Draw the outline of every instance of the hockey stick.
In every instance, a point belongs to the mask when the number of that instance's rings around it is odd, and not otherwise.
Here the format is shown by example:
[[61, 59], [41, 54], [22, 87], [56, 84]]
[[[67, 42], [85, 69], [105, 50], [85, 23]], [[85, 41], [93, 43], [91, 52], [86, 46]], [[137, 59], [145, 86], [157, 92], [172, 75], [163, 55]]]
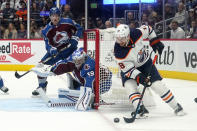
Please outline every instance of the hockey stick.
[[[146, 89], [148, 87], [146, 86], [145, 85], [141, 94], [141, 96], [137, 105], [137, 107], [135, 113], [131, 116], [133, 117], [129, 118], [123, 117], [123, 118], [126, 123], [133, 123], [135, 120], [139, 110], [140, 106], [141, 103]], [[150, 75], [152, 68], [156, 61], [158, 56], [158, 51], [157, 51], [154, 58], [153, 63], [148, 74], [148, 78], [150, 79]]]
[[[30, 72], [32, 71], [30, 70], [29, 70], [24, 73], [20, 75], [16, 70], [15, 72], [15, 76], [18, 80], [19, 79], [24, 76]], [[57, 57], [57, 56], [59, 53], [57, 55], [50, 57], [49, 57], [42, 62], [42, 63], [46, 63], [47, 62], [53, 58]], [[60, 52], [61, 52], [68, 48], [69, 47], [71, 47], [69, 45], [65, 47], [60, 50]]]

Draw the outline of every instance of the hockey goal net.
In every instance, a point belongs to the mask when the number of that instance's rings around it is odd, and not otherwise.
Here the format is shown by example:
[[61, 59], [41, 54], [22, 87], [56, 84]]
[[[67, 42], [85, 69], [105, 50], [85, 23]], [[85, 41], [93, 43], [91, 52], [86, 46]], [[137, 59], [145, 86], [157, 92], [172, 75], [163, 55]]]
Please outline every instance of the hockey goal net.
[[[115, 35], [114, 37], [115, 32], [115, 28], [110, 28], [102, 30], [94, 29], [89, 29], [84, 31], [84, 49], [87, 53], [90, 56], [95, 59], [95, 77], [96, 85], [94, 91], [95, 89], [95, 101], [94, 105], [97, 110], [99, 106], [103, 105], [107, 105], [111, 107], [114, 106], [130, 106], [131, 104], [130, 102], [129, 104], [128, 90], [127, 92], [123, 86], [122, 88], [122, 83], [120, 78], [118, 65], [116, 63], [114, 59], [113, 51], [115, 40]], [[112, 84], [110, 90], [108, 90], [109, 86], [109, 81], [108, 81], [101, 83], [101, 78], [105, 78], [106, 73], [104, 73], [101, 69], [103, 66], [108, 68], [112, 73]]]

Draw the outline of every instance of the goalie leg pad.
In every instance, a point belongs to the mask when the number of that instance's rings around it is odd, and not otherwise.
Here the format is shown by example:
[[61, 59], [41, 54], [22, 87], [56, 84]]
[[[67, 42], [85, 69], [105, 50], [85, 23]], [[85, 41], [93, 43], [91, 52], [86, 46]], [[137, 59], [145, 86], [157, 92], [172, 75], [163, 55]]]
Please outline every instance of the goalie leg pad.
[[84, 111], [87, 110], [91, 103], [90, 103], [94, 97], [94, 94], [92, 93], [92, 89], [88, 87], [85, 87], [81, 86], [80, 91], [80, 95], [76, 105], [75, 104], [75, 109], [78, 110]]
[[67, 99], [72, 102], [77, 102], [78, 98], [79, 98], [80, 92], [79, 90], [75, 90], [65, 89], [59, 88], [58, 91], [58, 97], [62, 99], [62, 98]]

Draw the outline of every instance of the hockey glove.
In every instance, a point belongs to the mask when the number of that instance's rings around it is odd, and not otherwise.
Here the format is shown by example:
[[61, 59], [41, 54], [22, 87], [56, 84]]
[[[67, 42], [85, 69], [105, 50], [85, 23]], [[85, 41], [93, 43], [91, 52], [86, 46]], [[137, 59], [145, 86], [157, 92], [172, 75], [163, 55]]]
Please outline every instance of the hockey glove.
[[72, 36], [69, 42], [69, 43], [73, 45], [77, 45], [79, 40], [79, 37], [75, 36]]
[[158, 37], [156, 37], [150, 40], [150, 45], [155, 53], [156, 53], [157, 50], [160, 56], [161, 55], [164, 48], [164, 44], [160, 41]]
[[58, 52], [56, 47], [52, 47], [49, 52], [51, 52], [49, 53], [53, 56], [55, 56]]
[[137, 83], [137, 85], [141, 84], [146, 87], [149, 87], [153, 84], [149, 81], [151, 80], [145, 76], [141, 73], [139, 73], [136, 77], [135, 79]]

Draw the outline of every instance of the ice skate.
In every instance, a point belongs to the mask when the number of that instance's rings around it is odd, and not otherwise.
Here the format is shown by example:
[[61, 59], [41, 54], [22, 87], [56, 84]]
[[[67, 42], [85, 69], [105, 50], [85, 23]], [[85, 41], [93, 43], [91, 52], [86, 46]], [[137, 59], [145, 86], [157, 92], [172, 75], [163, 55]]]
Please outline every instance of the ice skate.
[[34, 96], [38, 96], [39, 94], [40, 93], [36, 90], [39, 88], [42, 88], [46, 93], [46, 90], [48, 82], [47, 81], [44, 83], [39, 84], [39, 87], [35, 90], [32, 92], [33, 97]]
[[183, 116], [187, 114], [183, 111], [183, 110], [182, 106], [178, 103], [177, 102], [177, 107], [174, 112], [175, 114], [175, 115], [179, 116]]
[[4, 92], [5, 93], [6, 93], [10, 90], [6, 87], [4, 85], [1, 89], [0, 87], [0, 90]]
[[[149, 117], [147, 115], [149, 112], [145, 107], [144, 105], [141, 105], [136, 117], [136, 118], [140, 118], [138, 119], [143, 118]], [[132, 111], [131, 116], [134, 116], [135, 112], [133, 112]]]

